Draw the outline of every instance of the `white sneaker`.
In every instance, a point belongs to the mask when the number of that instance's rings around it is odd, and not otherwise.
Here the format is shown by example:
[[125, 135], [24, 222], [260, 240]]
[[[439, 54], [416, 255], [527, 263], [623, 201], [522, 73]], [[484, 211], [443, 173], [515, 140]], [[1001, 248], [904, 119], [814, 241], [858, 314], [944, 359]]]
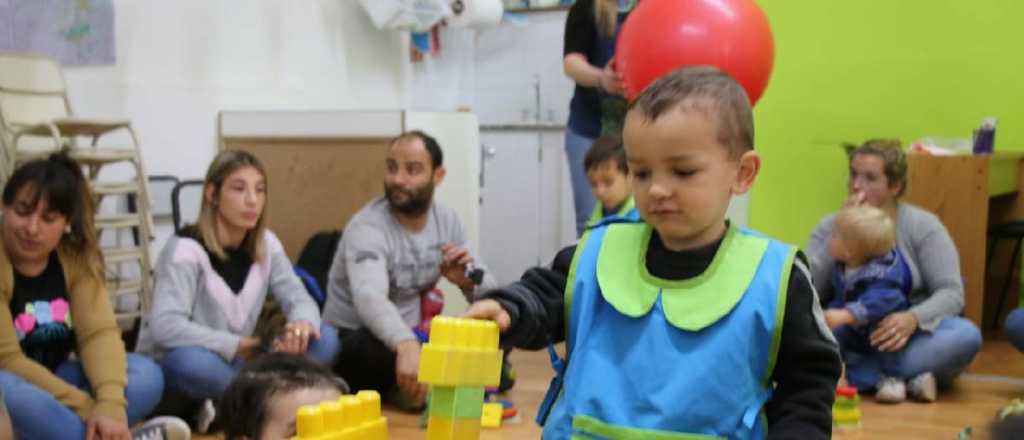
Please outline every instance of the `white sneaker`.
[[132, 440], [190, 440], [191, 436], [191, 432], [187, 423], [180, 419], [175, 417], [162, 416], [148, 420], [142, 425], [132, 431]]
[[214, 420], [216, 415], [216, 409], [212, 400], [210, 399], [206, 399], [196, 416], [196, 424], [197, 432], [203, 434], [208, 433], [210, 426]]
[[907, 390], [908, 394], [912, 399], [923, 402], [934, 402], [937, 397], [937, 383], [934, 375], [930, 372], [926, 372], [913, 377], [907, 384]]
[[899, 403], [906, 400], [906, 385], [903, 380], [893, 377], [883, 377], [877, 386], [877, 391], [875, 397], [878, 402], [883, 403]]

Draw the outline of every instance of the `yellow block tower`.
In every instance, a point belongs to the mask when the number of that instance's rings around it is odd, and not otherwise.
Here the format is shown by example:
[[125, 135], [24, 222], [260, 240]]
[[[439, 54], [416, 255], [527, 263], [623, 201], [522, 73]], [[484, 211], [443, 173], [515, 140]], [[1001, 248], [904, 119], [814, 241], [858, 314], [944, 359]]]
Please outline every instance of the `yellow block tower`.
[[384, 440], [388, 439], [386, 419], [381, 415], [381, 402], [379, 394], [374, 391], [361, 391], [355, 395], [345, 395], [336, 400], [322, 402], [318, 405], [301, 406], [296, 413], [296, 436], [291, 440]]
[[429, 342], [423, 346], [420, 359], [419, 382], [431, 385], [427, 436], [427, 440], [474, 440], [479, 438], [485, 388], [497, 386], [500, 380], [502, 353], [498, 348], [499, 332], [496, 324], [492, 321], [452, 318], [439, 316], [432, 320]]

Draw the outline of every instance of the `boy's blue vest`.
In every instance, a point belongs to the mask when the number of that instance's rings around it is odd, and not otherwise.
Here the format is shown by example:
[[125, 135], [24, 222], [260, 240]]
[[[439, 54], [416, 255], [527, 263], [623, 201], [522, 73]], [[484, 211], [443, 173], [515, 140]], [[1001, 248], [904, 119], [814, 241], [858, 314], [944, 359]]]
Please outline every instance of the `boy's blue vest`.
[[590, 218], [587, 223], [587, 228], [594, 228], [606, 224], [623, 221], [630, 222], [636, 222], [640, 220], [639, 214], [635, 206], [635, 199], [630, 195], [623, 203], [617, 212], [616, 212], [605, 217], [603, 207], [600, 201], [597, 202]]
[[796, 249], [745, 229], [729, 228], [711, 265], [698, 277], [677, 282], [656, 278], [646, 270], [645, 257], [653, 229], [646, 223], [609, 221], [587, 231], [577, 247], [566, 288], [567, 363], [556, 362], [557, 373], [537, 420], [544, 425], [543, 439], [762, 439], [767, 435], [763, 406], [772, 393], [771, 378], [780, 339], [789, 276]]

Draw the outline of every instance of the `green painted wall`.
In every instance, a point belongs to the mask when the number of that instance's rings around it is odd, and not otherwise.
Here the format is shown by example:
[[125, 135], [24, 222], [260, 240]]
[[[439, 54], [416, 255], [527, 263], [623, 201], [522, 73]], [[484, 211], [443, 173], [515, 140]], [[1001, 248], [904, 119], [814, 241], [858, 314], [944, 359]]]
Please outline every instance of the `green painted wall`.
[[759, 0], [771, 23], [775, 39], [776, 54], [774, 72], [764, 96], [755, 108], [756, 144], [763, 158], [763, 168], [752, 193], [749, 216], [750, 226], [789, 242], [804, 245], [811, 230], [823, 215], [838, 208], [845, 196], [846, 159], [838, 145], [843, 142], [858, 142], [871, 137], [898, 137], [906, 143], [923, 136], [968, 137], [984, 116], [999, 116], [996, 150], [1024, 149], [1024, 27], [1024, 0]]

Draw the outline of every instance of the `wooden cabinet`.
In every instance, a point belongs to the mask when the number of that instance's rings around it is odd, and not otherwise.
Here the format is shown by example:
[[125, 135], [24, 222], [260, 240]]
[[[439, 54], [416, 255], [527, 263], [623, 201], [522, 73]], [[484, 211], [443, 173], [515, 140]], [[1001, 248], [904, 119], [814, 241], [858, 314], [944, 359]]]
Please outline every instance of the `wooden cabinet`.
[[[909, 173], [907, 190], [904, 200], [936, 214], [947, 228], [958, 250], [966, 298], [964, 315], [980, 327], [985, 313], [985, 261], [988, 224], [1024, 218], [1024, 198], [1019, 190], [1021, 186], [1021, 159], [1024, 153], [1000, 153], [990, 156], [948, 156], [908, 155]], [[1006, 268], [1006, 262], [1001, 260], [1009, 257], [1007, 253], [992, 261], [997, 268]]]

